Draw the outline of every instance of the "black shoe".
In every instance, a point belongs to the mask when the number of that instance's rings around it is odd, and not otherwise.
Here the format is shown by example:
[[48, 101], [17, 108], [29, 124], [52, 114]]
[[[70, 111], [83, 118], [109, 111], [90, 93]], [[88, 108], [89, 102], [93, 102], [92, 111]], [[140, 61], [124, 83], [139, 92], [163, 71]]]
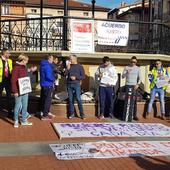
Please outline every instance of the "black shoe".
[[68, 119], [72, 119], [74, 116], [74, 114], [70, 114], [68, 118]]
[[80, 115], [81, 119], [85, 120], [86, 118], [87, 117], [83, 114]]
[[133, 119], [136, 121], [139, 121], [139, 119], [136, 115]]

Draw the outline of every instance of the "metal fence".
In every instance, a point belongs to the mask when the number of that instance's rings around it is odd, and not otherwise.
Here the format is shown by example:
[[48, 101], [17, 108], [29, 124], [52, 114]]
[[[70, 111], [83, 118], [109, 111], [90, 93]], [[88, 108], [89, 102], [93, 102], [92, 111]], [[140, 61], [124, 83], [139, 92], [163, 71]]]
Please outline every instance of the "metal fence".
[[[42, 23], [40, 18], [36, 18], [15, 20], [1, 20], [0, 23], [0, 43], [1, 48], [6, 47], [12, 50], [17, 51], [39, 51], [41, 46], [43, 51], [58, 50], [66, 49], [62, 45], [67, 43], [68, 50], [70, 49], [71, 39], [71, 34], [70, 21], [73, 17], [49, 17], [47, 18], [43, 18]], [[97, 28], [95, 28], [95, 52], [116, 52], [149, 53], [155, 53], [170, 54], [170, 28], [161, 23], [137, 22], [129, 22], [129, 38], [127, 47], [114, 46], [110, 46], [98, 45], [97, 38]], [[108, 20], [104, 21], [126, 22], [128, 21]], [[74, 17], [76, 19], [87, 20], [87, 18], [82, 18]], [[41, 25], [42, 27], [42, 37], [40, 34]], [[95, 24], [99, 19], [94, 19]]]

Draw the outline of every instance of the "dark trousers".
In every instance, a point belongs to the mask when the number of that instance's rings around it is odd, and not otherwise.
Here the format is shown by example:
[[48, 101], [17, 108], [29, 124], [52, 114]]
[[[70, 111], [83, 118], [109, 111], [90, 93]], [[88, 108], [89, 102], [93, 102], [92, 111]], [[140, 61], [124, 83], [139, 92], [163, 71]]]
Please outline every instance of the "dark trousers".
[[41, 102], [40, 100], [41, 106], [41, 111], [43, 112], [43, 116], [48, 116], [49, 111], [50, 113], [50, 108], [52, 99], [53, 91], [53, 87], [41, 87]]
[[106, 105], [108, 109], [107, 109], [109, 113], [110, 116], [112, 116], [113, 110], [113, 106], [114, 92], [114, 88], [112, 87], [104, 87], [100, 86], [99, 88], [99, 92], [100, 108], [100, 115], [103, 115], [104, 116], [105, 111], [106, 107]]
[[133, 102], [134, 102], [132, 110], [133, 109], [132, 111], [133, 113], [133, 117], [136, 117], [137, 115], [137, 92], [135, 89], [134, 91], [134, 86], [127, 85], [125, 86], [126, 96], [128, 94], [129, 88], [132, 88], [133, 90], [132, 89]]
[[11, 86], [10, 79], [5, 79], [1, 82], [3, 83], [0, 83], [0, 109], [3, 108], [2, 103], [2, 92], [5, 87], [6, 95], [7, 103], [8, 107], [8, 111], [11, 115], [13, 109], [12, 106], [11, 90]]

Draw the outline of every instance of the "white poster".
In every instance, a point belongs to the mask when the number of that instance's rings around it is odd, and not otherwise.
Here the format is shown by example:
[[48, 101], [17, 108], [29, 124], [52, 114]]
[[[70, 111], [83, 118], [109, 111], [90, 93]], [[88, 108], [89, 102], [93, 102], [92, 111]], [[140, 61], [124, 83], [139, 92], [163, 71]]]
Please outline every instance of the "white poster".
[[94, 51], [94, 38], [93, 33], [94, 25], [92, 20], [83, 20], [71, 19], [71, 52], [80, 53], [93, 53]]
[[115, 22], [101, 21], [97, 21], [97, 25], [98, 43], [100, 45], [106, 45], [123, 46], [127, 46], [128, 42], [129, 34], [129, 23], [119, 22]]
[[58, 134], [60, 138], [66, 138], [85, 137], [170, 137], [170, 127], [161, 124], [155, 123], [85, 123], [79, 122], [81, 123], [53, 123], [54, 128]]
[[84, 159], [87, 158], [105, 158], [103, 159], [110, 158], [130, 157], [141, 156], [170, 156], [170, 141], [123, 141], [111, 142], [101, 141], [99, 142], [95, 142], [79, 143], [75, 143], [55, 144], [51, 144], [50, 146], [52, 150], [55, 154], [57, 158], [57, 159], [64, 160]]
[[30, 77], [25, 77], [23, 78], [19, 78], [18, 81], [19, 87], [19, 91], [20, 95], [26, 94], [31, 92], [32, 91]]

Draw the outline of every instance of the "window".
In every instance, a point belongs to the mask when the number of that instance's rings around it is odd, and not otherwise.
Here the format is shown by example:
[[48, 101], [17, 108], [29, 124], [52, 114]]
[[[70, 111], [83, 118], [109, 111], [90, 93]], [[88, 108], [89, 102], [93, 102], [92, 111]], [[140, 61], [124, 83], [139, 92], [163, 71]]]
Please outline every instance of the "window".
[[58, 11], [58, 15], [63, 15], [63, 11]]
[[2, 15], [9, 15], [9, 6], [8, 5], [4, 5], [3, 7], [2, 5]]
[[83, 15], [85, 16], [89, 16], [89, 13], [88, 12], [84, 12]]
[[37, 9], [31, 9], [32, 14], [33, 13], [37, 13]]

